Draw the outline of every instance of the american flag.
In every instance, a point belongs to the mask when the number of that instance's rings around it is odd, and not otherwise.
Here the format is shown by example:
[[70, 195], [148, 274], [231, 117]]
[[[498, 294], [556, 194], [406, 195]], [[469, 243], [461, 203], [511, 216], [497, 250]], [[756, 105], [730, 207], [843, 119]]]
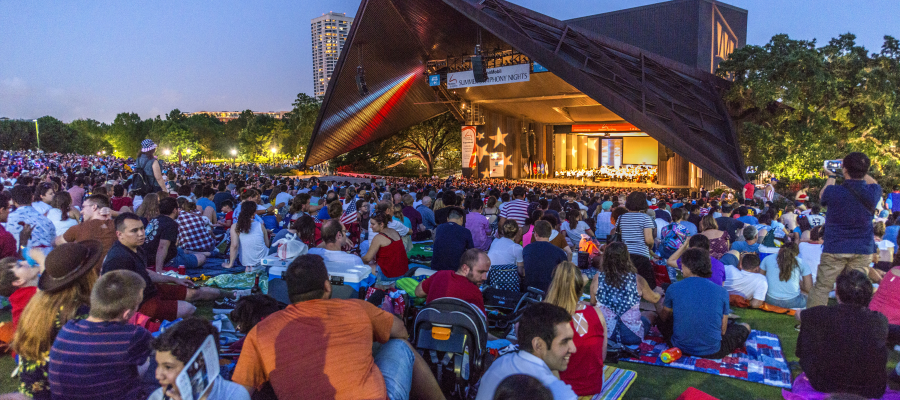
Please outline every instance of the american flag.
[[355, 201], [351, 201], [347, 208], [342, 215], [340, 219], [340, 222], [345, 225], [348, 224], [353, 223], [358, 221], [358, 215], [355, 203]]

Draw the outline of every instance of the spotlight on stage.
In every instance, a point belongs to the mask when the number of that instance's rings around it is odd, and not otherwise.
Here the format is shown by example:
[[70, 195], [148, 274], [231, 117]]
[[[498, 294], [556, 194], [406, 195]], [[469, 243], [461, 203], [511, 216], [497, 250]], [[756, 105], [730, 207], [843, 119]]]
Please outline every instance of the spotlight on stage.
[[364, 69], [361, 65], [357, 67], [356, 82], [358, 90], [360, 96], [366, 96], [369, 92], [365, 80]]

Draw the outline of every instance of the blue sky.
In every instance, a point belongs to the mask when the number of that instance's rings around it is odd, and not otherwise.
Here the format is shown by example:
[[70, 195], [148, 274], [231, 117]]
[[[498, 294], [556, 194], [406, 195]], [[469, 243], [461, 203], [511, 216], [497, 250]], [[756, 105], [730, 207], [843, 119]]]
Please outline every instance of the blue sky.
[[[4, 0], [0, 2], [0, 117], [28, 119], [49, 114], [66, 121], [87, 117], [110, 123], [119, 112], [136, 112], [143, 118], [164, 115], [175, 107], [187, 111], [255, 110], [260, 111], [288, 110], [298, 92], [312, 93], [310, 19], [330, 10], [355, 15], [359, 0], [183, 1], [78, 1]], [[773, 34], [788, 33], [792, 38], [817, 39], [822, 43], [844, 32], [856, 33], [859, 42], [871, 51], [879, 51], [885, 34], [900, 37], [900, 2], [893, 0], [870, 0], [849, 2], [837, 0], [776, 1], [768, 0], [731, 0], [725, 2], [749, 10], [748, 44], [765, 44]], [[513, 2], [561, 20], [659, 2], [644, 0], [513, 0]]]

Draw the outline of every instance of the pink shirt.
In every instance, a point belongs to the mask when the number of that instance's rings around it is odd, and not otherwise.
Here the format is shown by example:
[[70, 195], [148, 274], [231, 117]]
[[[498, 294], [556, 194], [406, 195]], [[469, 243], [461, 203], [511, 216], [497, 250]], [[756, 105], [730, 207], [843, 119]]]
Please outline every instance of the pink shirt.
[[870, 310], [881, 312], [887, 317], [889, 323], [893, 325], [900, 325], [900, 275], [900, 267], [895, 267], [886, 274], [875, 293], [869, 306]]

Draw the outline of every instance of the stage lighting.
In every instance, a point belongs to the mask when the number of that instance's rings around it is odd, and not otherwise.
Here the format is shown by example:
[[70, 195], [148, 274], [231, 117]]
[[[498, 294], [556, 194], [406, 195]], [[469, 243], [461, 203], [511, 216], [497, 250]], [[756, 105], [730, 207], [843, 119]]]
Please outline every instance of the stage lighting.
[[358, 90], [360, 96], [366, 96], [369, 92], [365, 81], [364, 70], [363, 66], [357, 66], [356, 82]]

